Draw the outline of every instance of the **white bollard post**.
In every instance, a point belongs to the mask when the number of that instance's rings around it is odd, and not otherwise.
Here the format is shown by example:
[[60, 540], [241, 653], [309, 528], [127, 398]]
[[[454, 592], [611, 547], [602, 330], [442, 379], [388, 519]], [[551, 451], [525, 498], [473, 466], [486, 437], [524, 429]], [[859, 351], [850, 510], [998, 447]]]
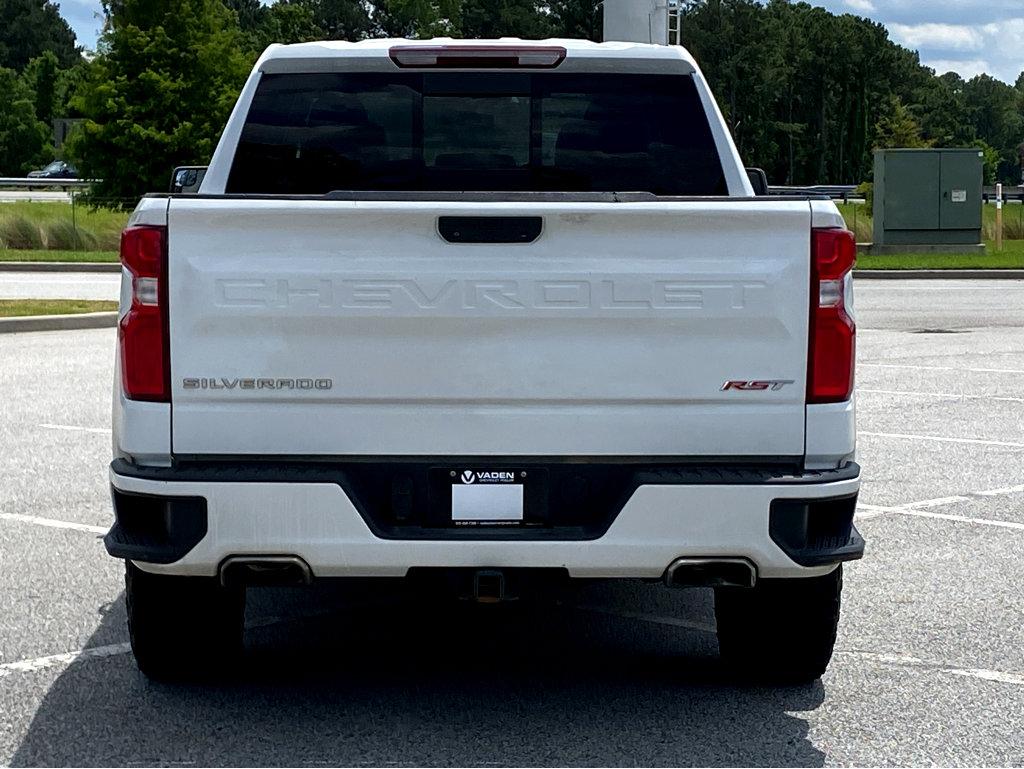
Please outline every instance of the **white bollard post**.
[[996, 183], [996, 221], [995, 225], [996, 247], [997, 252], [1003, 251], [1003, 223], [1002, 219], [1003, 197], [1003, 185], [1000, 183]]

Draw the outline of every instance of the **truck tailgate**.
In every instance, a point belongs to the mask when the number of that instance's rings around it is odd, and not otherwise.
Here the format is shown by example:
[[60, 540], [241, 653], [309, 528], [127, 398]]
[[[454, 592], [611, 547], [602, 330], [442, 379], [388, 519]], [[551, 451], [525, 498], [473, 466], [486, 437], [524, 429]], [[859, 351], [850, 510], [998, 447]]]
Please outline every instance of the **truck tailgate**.
[[[733, 457], [802, 456], [804, 443], [811, 212], [808, 202], [746, 199], [599, 203], [565, 202], [365, 202], [340, 200], [173, 198], [168, 210], [173, 452], [177, 455], [605, 455]], [[438, 233], [440, 216], [540, 217], [543, 231], [532, 243], [449, 243]], [[767, 389], [723, 389], [726, 382], [790, 381]]]

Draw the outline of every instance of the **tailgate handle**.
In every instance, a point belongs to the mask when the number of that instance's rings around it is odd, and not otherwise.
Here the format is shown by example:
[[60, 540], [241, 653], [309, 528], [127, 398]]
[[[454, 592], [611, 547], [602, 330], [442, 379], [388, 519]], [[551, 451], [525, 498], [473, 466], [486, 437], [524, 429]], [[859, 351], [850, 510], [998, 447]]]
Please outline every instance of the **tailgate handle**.
[[448, 243], [531, 243], [539, 237], [542, 229], [542, 218], [538, 216], [471, 216], [467, 217], [441, 216], [438, 220], [438, 232]]

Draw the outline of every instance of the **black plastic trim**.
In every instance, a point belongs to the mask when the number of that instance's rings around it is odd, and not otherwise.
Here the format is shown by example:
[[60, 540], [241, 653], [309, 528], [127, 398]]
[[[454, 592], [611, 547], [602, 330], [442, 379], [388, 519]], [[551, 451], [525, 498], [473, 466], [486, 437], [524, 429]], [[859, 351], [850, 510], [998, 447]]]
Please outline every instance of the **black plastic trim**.
[[852, 480], [860, 475], [861, 467], [853, 461], [838, 469], [816, 470], [799, 469], [789, 462], [758, 463], [741, 460], [706, 462], [688, 461], [684, 458], [616, 457], [417, 456], [376, 456], [311, 459], [307, 461], [261, 458], [234, 459], [227, 461], [196, 457], [178, 461], [171, 467], [137, 466], [120, 457], [111, 462], [111, 470], [117, 475], [148, 480], [190, 482], [338, 482], [340, 473], [368, 464], [404, 464], [478, 466], [515, 465], [519, 466], [569, 464], [615, 466], [633, 466], [644, 484], [675, 485], [807, 485]]
[[104, 537], [105, 550], [113, 557], [148, 563], [167, 564], [179, 560], [194, 548], [206, 535], [208, 528], [207, 502], [205, 498], [194, 496], [171, 496], [142, 494], [111, 488], [116, 523]]
[[826, 565], [863, 558], [866, 542], [853, 524], [858, 494], [854, 493], [837, 497], [813, 499], [776, 499], [772, 501], [769, 514], [769, 533], [772, 540], [797, 564], [807, 567]]
[[455, 244], [497, 244], [532, 243], [540, 236], [544, 222], [540, 216], [439, 216], [438, 221], [438, 232], [445, 241]]

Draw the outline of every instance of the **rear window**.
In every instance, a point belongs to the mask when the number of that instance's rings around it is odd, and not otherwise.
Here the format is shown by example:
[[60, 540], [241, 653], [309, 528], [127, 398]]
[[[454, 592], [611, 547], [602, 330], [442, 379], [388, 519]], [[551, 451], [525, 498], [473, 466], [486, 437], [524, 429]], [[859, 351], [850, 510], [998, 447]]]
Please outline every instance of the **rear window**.
[[694, 82], [690, 76], [475, 73], [268, 74], [262, 77], [244, 125], [226, 189], [228, 193], [321, 194], [337, 190], [382, 191], [539, 191], [649, 192], [659, 195], [718, 195], [726, 192], [721, 164]]

